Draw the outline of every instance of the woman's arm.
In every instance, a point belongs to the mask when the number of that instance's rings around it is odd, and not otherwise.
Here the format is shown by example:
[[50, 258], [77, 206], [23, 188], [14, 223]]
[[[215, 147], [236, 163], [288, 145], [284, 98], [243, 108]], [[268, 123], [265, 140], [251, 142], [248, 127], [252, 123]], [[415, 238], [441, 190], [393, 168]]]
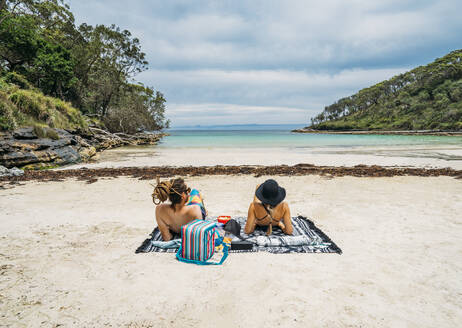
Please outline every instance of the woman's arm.
[[[256, 196], [254, 192], [254, 198], [253, 202], [260, 202], [260, 201]], [[259, 188], [261, 184], [257, 185], [257, 186], [255, 190], [255, 192], [256, 192], [258, 188]]]
[[173, 237], [170, 231], [169, 227], [166, 222], [162, 217], [162, 206], [164, 205], [157, 205], [155, 211], [157, 224], [162, 236], [163, 240], [166, 241], [170, 241]]
[[249, 207], [248, 212], [247, 220], [245, 225], [244, 232], [245, 234], [249, 234], [253, 232], [255, 230], [256, 224], [255, 207], [255, 203], [251, 203]]

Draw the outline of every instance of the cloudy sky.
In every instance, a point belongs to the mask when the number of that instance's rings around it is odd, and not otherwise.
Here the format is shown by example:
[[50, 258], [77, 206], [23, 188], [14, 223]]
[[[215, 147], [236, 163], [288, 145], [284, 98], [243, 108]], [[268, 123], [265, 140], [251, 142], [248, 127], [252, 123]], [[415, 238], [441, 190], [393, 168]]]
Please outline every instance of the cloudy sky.
[[384, 0], [264, 1], [140, 0], [68, 0], [78, 23], [101, 24], [115, 24], [130, 31], [139, 39], [149, 62], [149, 70], [138, 75], [136, 79], [163, 92], [167, 100], [167, 114], [174, 126], [191, 125], [260, 123], [273, 124], [304, 124], [326, 106], [365, 87], [434, 60], [453, 50], [462, 48], [462, 2], [458, 0], [433, 1], [423, 0]]

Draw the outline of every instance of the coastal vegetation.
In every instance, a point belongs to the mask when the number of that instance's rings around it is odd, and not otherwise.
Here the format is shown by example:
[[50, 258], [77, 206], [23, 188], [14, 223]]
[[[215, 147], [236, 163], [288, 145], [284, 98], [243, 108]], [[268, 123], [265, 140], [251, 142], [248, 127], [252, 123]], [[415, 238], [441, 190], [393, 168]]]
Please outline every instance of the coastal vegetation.
[[[8, 73], [4, 78], [0, 78], [0, 130], [13, 130], [22, 126], [34, 126], [37, 132], [39, 127], [43, 127], [67, 129], [73, 130], [78, 129], [85, 130], [88, 126], [87, 121], [78, 109], [74, 108], [70, 103], [54, 97], [46, 96], [39, 90], [32, 88], [29, 83], [20, 76], [15, 73]], [[15, 81], [24, 81], [23, 88], [20, 88], [17, 84], [5, 82], [13, 79]]]
[[169, 123], [164, 116], [166, 101], [162, 93], [133, 80], [136, 74], [146, 70], [148, 63], [141, 49], [139, 40], [128, 31], [115, 26], [81, 24], [77, 27], [69, 7], [61, 0], [0, 0], [0, 130], [7, 131], [26, 126], [39, 126], [43, 128], [58, 128], [74, 130], [85, 130], [90, 125], [95, 125], [113, 132], [134, 133], [146, 130], [159, 130], [168, 127]]
[[431, 130], [462, 131], [462, 49], [452, 52], [425, 66], [421, 66], [403, 74], [398, 75], [370, 87], [363, 89], [351, 96], [343, 98], [328, 106], [318, 115], [311, 119], [310, 129], [319, 130], [349, 131], [354, 130]]

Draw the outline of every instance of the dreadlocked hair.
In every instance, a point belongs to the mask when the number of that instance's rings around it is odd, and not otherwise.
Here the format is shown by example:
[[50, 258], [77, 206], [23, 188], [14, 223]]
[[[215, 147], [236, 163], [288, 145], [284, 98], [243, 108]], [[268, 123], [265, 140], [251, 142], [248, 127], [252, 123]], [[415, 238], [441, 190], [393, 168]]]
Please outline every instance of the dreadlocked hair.
[[173, 179], [166, 181], [159, 182], [161, 181], [157, 177], [157, 185], [154, 189], [152, 196], [153, 202], [157, 205], [170, 199], [172, 209], [177, 204], [181, 202], [183, 193], [189, 194], [189, 189], [182, 178]]

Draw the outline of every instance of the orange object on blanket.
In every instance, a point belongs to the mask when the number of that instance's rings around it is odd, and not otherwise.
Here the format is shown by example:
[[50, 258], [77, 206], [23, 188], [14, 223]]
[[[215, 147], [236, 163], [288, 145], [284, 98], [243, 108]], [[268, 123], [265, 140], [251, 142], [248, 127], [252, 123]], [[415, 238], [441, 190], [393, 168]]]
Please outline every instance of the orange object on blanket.
[[231, 218], [231, 216], [219, 216], [217, 219], [218, 222], [224, 224], [226, 224]]

